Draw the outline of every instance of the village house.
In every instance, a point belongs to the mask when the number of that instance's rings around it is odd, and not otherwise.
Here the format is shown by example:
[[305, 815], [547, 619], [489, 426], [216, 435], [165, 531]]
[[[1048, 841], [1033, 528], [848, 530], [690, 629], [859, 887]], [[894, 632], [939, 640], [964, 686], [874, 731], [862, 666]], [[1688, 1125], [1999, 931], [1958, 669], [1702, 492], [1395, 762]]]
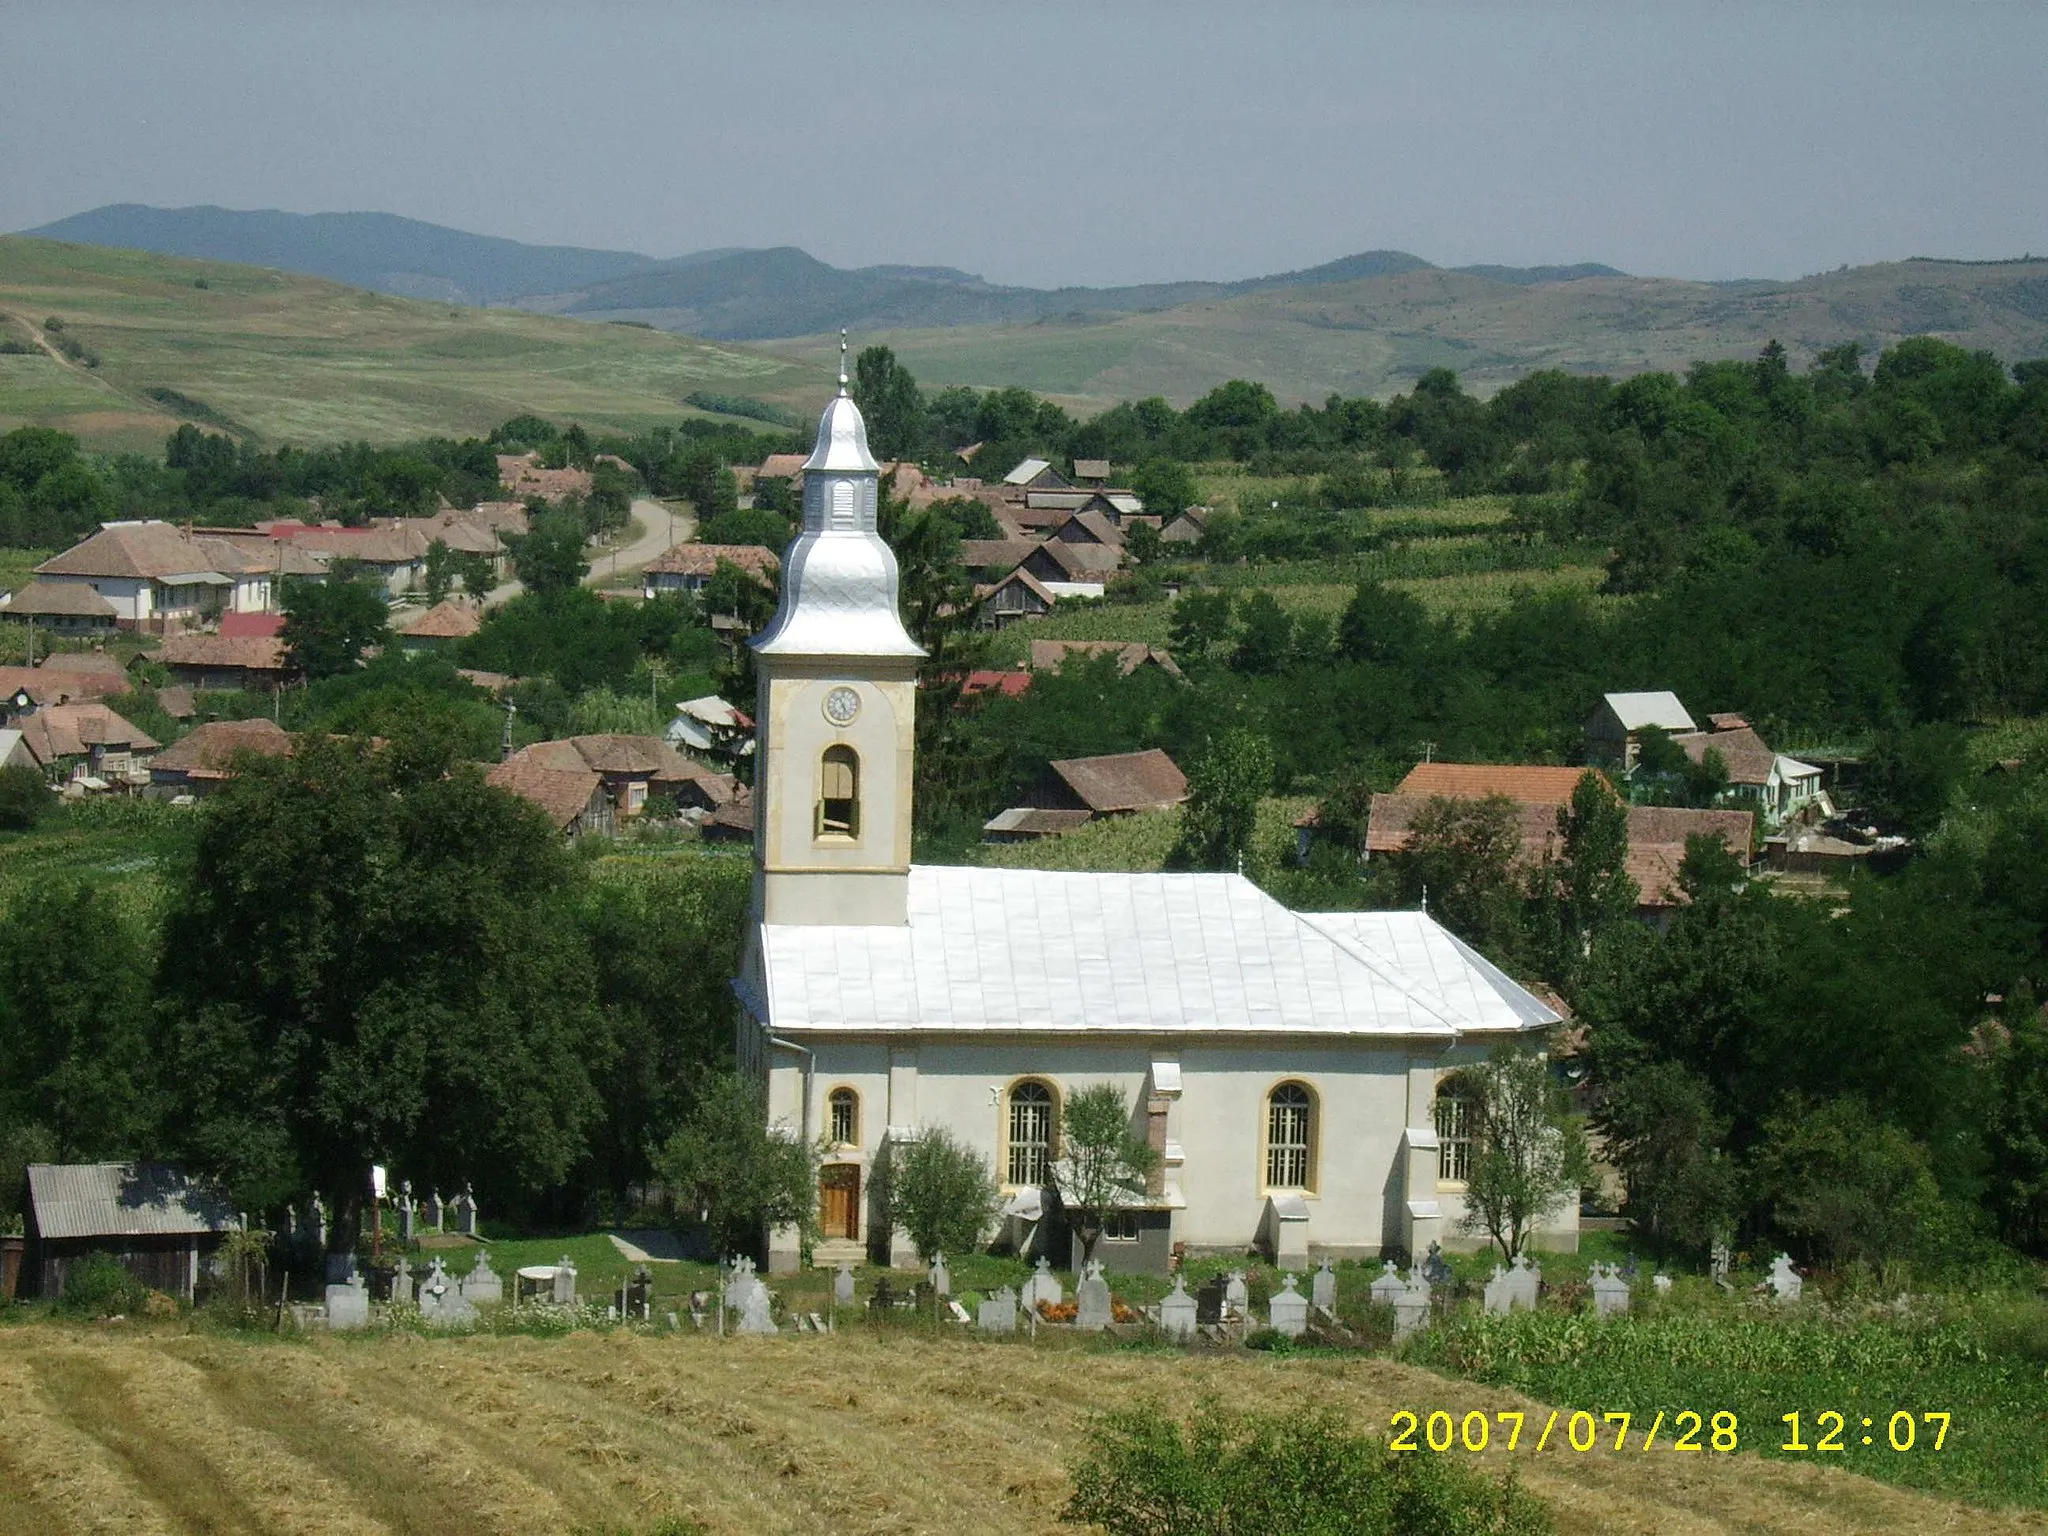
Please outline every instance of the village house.
[[[608, 804], [612, 822], [641, 816], [651, 798], [664, 795], [683, 805], [709, 810], [731, 798], [731, 776], [720, 774], [682, 755], [661, 738], [621, 733], [603, 733], [535, 743], [511, 755], [500, 767], [519, 762], [558, 775], [594, 774]], [[568, 807], [568, 780], [547, 786], [548, 802], [543, 808], [559, 813]], [[509, 777], [537, 785], [543, 781], [515, 774]], [[585, 818], [579, 831], [596, 830], [592, 820]], [[502, 786], [523, 794], [518, 783], [508, 782]]]
[[763, 586], [773, 588], [780, 561], [773, 551], [758, 545], [705, 544], [686, 542], [673, 547], [646, 565], [643, 578], [644, 596], [649, 599], [669, 592], [701, 593], [713, 578], [720, 563], [731, 564]]
[[34, 667], [16, 666], [0, 667], [0, 722], [16, 722], [37, 710], [62, 703], [92, 701], [131, 692], [131, 681], [117, 663], [107, 666], [113, 659], [94, 655], [90, 667], [71, 664], [86, 658], [59, 654]]
[[1188, 792], [1186, 776], [1163, 750], [1158, 749], [1050, 762], [1046, 775], [1029, 795], [1030, 803], [1042, 808], [1084, 810], [1097, 817], [1163, 810], [1185, 802]]
[[260, 532], [275, 544], [288, 546], [317, 562], [322, 574], [330, 573], [338, 563], [346, 562], [374, 574], [390, 597], [413, 590], [423, 579], [430, 538], [416, 528], [395, 524], [348, 527], [329, 524], [313, 525], [276, 521], [259, 525]]
[[481, 626], [481, 615], [475, 603], [469, 600], [451, 597], [403, 622], [396, 631], [401, 648], [408, 652], [438, 651], [445, 650], [477, 633]]
[[234, 777], [243, 756], [288, 757], [294, 748], [290, 735], [270, 719], [202, 722], [176, 742], [156, 754], [149, 765], [148, 799], [203, 798]]
[[979, 612], [983, 623], [999, 630], [1016, 620], [1042, 617], [1051, 612], [1059, 595], [1021, 565], [1000, 581], [978, 594], [980, 599]]
[[[776, 619], [753, 643], [758, 673], [755, 888], [739, 978], [738, 1061], [764, 1090], [767, 1120], [806, 1146], [822, 1146], [815, 1262], [912, 1255], [874, 1191], [887, 1150], [942, 1128], [987, 1160], [1003, 1187], [1002, 1238], [1022, 1252], [1069, 1253], [1058, 1193], [1062, 1106], [1081, 1088], [1114, 1085], [1161, 1158], [1157, 1178], [1110, 1216], [1101, 1254], [1114, 1268], [1165, 1267], [1174, 1254], [1241, 1253], [1254, 1243], [1292, 1267], [1314, 1254], [1367, 1256], [1460, 1241], [1470, 1121], [1455, 1114], [1458, 1069], [1510, 1040], [1538, 1049], [1559, 1015], [1421, 912], [1295, 914], [1237, 874], [1081, 873], [911, 864], [917, 670], [923, 654], [897, 614], [895, 559], [877, 531], [877, 473], [858, 409], [844, 391], [826, 407], [806, 470], [803, 528], [789, 554]], [[1576, 1245], [1577, 1203], [1566, 1198], [1542, 1220], [1541, 1242]], [[787, 1271], [803, 1260], [802, 1234], [793, 1226], [768, 1233], [770, 1268]]]
[[496, 456], [501, 488], [516, 501], [531, 497], [550, 502], [590, 495], [594, 482], [590, 471], [574, 468], [551, 469], [543, 467], [539, 452], [532, 452], [522, 455], [500, 454]]
[[1709, 751], [1718, 754], [1728, 773], [1727, 797], [1749, 803], [1772, 828], [1810, 806], [1829, 812], [1822, 790], [1822, 769], [1772, 751], [1742, 715], [1729, 713], [1710, 714], [1708, 729], [1675, 734], [1671, 739], [1695, 763], [1703, 763]]
[[63, 635], [87, 634], [110, 631], [116, 627], [118, 612], [114, 604], [86, 583], [36, 580], [10, 594], [0, 594], [0, 615]]
[[1166, 522], [1161, 530], [1161, 539], [1168, 544], [1197, 544], [1205, 536], [1208, 526], [1208, 513], [1203, 508], [1189, 508]]
[[1078, 458], [1072, 461], [1073, 480], [1076, 485], [1099, 489], [1107, 484], [1111, 473], [1111, 462], [1106, 459], [1086, 459]]
[[170, 636], [150, 658], [165, 668], [174, 683], [209, 690], [276, 689], [282, 686], [288, 673], [287, 647], [281, 636], [238, 636], [218, 634], [188, 634]]
[[61, 703], [42, 708], [20, 720], [18, 727], [23, 746], [49, 782], [90, 793], [138, 788], [149, 783], [148, 763], [161, 743], [101, 703]]
[[1091, 659], [1106, 654], [1115, 654], [1118, 658], [1119, 675], [1128, 676], [1144, 667], [1155, 667], [1176, 679], [1183, 676], [1181, 669], [1167, 650], [1141, 642], [1034, 640], [1030, 642], [1029, 665], [1033, 672], [1058, 672], [1069, 657], [1078, 656]]
[[1036, 546], [1018, 566], [1018, 570], [1033, 576], [1056, 596], [1096, 598], [1103, 596], [1108, 579], [1115, 574], [1121, 562], [1121, 550], [1113, 547], [1051, 539]]
[[676, 703], [676, 717], [668, 725], [665, 737], [669, 745], [684, 753], [694, 753], [700, 757], [732, 763], [751, 755], [754, 750], [754, 728], [752, 720], [734, 706], [716, 695], [707, 695]]
[[557, 832], [573, 839], [587, 834], [610, 835], [614, 829], [614, 809], [601, 776], [577, 760], [574, 765], [557, 765], [532, 754], [530, 748], [493, 765], [486, 774], [486, 782], [536, 806]]
[[1606, 693], [1587, 720], [1584, 729], [1589, 761], [1627, 771], [1634, 769], [1641, 746], [1641, 732], [1652, 726], [1672, 735], [1697, 731], [1698, 727], [1675, 694], [1668, 691]]
[[168, 1165], [149, 1163], [36, 1164], [27, 1168], [26, 1239], [20, 1289], [26, 1297], [61, 1298], [69, 1265], [92, 1254], [113, 1258], [147, 1288], [188, 1302], [194, 1299], [206, 1261], [239, 1222], [225, 1195]]
[[229, 539], [198, 535], [161, 520], [109, 522], [78, 544], [36, 567], [39, 582], [88, 589], [111, 605], [117, 626], [165, 634], [215, 619], [225, 612], [268, 612], [274, 602], [273, 569]]

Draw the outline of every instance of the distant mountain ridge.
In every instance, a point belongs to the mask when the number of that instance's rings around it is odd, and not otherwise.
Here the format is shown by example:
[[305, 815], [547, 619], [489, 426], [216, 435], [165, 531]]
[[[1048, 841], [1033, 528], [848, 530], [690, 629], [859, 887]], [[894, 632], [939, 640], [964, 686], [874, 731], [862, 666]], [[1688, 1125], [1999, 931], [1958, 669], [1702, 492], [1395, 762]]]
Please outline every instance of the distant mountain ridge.
[[[644, 323], [720, 340], [765, 340], [807, 335], [844, 326], [870, 331], [1060, 320], [1164, 311], [1184, 304], [1440, 268], [1404, 251], [1369, 251], [1301, 270], [1227, 282], [1183, 281], [1106, 288], [1068, 287], [1050, 290], [996, 284], [951, 267], [895, 264], [840, 270], [794, 247], [708, 250], [666, 261], [631, 252], [530, 245], [381, 213], [292, 214], [275, 210], [241, 211], [209, 206], [175, 209], [117, 203], [22, 232], [50, 239], [279, 268], [403, 296]], [[1589, 264], [1523, 268], [1492, 266], [1453, 269], [1505, 284], [1528, 285], [1622, 275], [1615, 268]]]

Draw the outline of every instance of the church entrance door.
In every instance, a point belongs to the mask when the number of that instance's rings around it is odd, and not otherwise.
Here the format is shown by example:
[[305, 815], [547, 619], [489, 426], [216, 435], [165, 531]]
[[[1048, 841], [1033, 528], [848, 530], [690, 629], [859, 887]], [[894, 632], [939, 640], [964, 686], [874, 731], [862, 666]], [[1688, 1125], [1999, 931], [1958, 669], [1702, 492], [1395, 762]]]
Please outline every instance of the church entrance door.
[[823, 1167], [820, 1177], [821, 1234], [826, 1238], [858, 1239], [860, 1168], [854, 1164], [834, 1164]]

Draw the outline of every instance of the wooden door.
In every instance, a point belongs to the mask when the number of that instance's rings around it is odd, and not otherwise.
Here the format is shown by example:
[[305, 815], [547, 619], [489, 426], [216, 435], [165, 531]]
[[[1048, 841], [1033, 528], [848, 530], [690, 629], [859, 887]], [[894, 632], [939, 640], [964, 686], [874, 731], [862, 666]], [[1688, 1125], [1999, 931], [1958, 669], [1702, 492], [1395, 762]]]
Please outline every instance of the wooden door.
[[823, 1167], [820, 1176], [821, 1227], [824, 1238], [857, 1239], [859, 1234], [859, 1193], [860, 1171], [856, 1164], [833, 1164]]

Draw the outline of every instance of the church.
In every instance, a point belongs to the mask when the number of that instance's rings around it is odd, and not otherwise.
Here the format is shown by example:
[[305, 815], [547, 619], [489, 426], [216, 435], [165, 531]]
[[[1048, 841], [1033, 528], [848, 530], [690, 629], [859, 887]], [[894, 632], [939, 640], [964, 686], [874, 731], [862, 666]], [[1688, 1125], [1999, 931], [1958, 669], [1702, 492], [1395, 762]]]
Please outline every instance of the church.
[[[786, 554], [778, 614], [753, 642], [758, 674], [754, 885], [738, 992], [740, 1069], [765, 1082], [770, 1123], [820, 1148], [818, 1261], [915, 1258], [875, 1196], [884, 1149], [940, 1126], [985, 1158], [1003, 1191], [1002, 1239], [1066, 1259], [1048, 1170], [1058, 1153], [1063, 1099], [1098, 1082], [1118, 1085], [1161, 1163], [1146, 1193], [1109, 1219], [1097, 1254], [1111, 1269], [1164, 1271], [1173, 1254], [1264, 1252], [1283, 1264], [1475, 1244], [1460, 1232], [1470, 1124], [1452, 1076], [1511, 1039], [1539, 1049], [1559, 1015], [1422, 912], [1295, 914], [1239, 874], [1085, 873], [916, 865], [912, 861], [913, 724], [921, 650], [900, 622], [896, 560], [877, 530], [879, 471], [843, 371], [805, 467], [802, 529]], [[1546, 1247], [1576, 1247], [1577, 1209], [1559, 1207], [1539, 1234]], [[787, 1272], [803, 1262], [795, 1229], [770, 1233], [770, 1268]]]

